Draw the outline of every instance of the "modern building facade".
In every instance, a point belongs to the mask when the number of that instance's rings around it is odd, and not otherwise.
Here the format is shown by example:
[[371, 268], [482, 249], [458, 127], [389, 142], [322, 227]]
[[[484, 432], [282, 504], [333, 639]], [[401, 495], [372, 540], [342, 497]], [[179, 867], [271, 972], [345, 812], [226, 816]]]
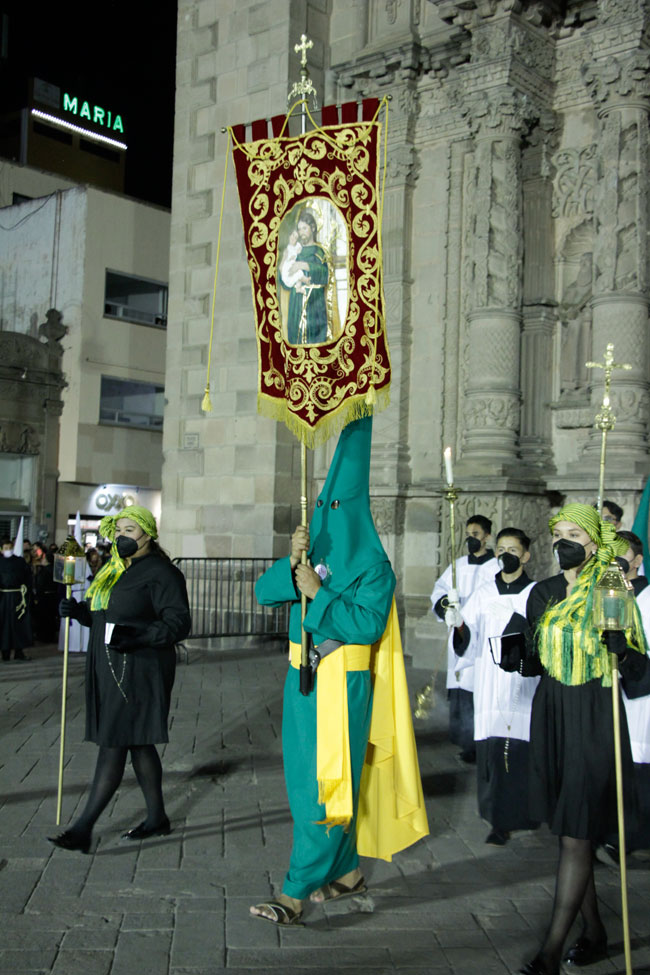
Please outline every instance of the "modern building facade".
[[[35, 445], [38, 439], [46, 456], [46, 474], [13, 476], [10, 498], [0, 500], [0, 515], [17, 503], [28, 522], [27, 534], [62, 541], [77, 510], [81, 512], [84, 530], [92, 537], [103, 515], [115, 513], [123, 504], [138, 501], [159, 512], [160, 502], [169, 238], [169, 211], [112, 193], [0, 160], [0, 255], [0, 341], [15, 350], [11, 383], [0, 381], [1, 423], [18, 431], [25, 405], [11, 392], [21, 381], [25, 345], [40, 351], [51, 346], [58, 352], [59, 384], [55, 406], [61, 416], [48, 438], [35, 431], [29, 456], [40, 456]], [[7, 471], [26, 460], [16, 460], [15, 437], [1, 448], [0, 470]], [[31, 388], [29, 398], [35, 411], [45, 410], [41, 386]], [[20, 204], [7, 205], [16, 193], [28, 198]], [[28, 365], [23, 383], [30, 381], [32, 370]]]

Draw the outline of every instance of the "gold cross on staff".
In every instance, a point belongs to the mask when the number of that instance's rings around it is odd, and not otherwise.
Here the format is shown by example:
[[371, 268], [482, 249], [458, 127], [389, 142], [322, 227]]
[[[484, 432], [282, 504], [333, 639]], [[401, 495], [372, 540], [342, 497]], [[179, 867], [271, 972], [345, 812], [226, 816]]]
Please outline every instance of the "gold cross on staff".
[[[297, 54], [301, 54], [301, 80], [294, 84], [288, 96], [288, 100], [290, 103], [296, 98], [300, 98], [304, 99], [311, 94], [313, 98], [314, 109], [316, 106], [316, 90], [309, 76], [307, 65], [307, 51], [313, 47], [313, 43], [303, 32], [300, 43], [294, 45], [294, 49]], [[302, 131], [305, 132], [305, 114], [303, 108], [303, 126]]]
[[601, 432], [601, 446], [599, 482], [597, 505], [598, 513], [602, 516], [604, 490], [606, 445], [608, 432], [614, 429], [616, 418], [612, 411], [610, 397], [611, 376], [614, 369], [630, 370], [632, 366], [626, 363], [617, 363], [614, 359], [614, 343], [607, 343], [603, 362], [599, 363], [590, 361], [585, 364], [588, 369], [604, 369], [604, 394], [600, 411], [595, 418], [595, 425]]
[[307, 63], [307, 51], [313, 47], [313, 41], [307, 38], [307, 35], [303, 33], [301, 36], [300, 43], [294, 45], [294, 50], [296, 54], [301, 53], [301, 67], [305, 67]]
[[610, 400], [610, 392], [612, 372], [616, 369], [631, 370], [633, 365], [626, 363], [617, 363], [614, 359], [614, 344], [608, 342], [602, 363], [590, 361], [585, 364], [587, 368], [603, 369], [605, 382], [603, 399], [601, 410], [595, 418], [595, 426], [602, 431], [609, 431], [614, 429], [616, 418], [613, 413]]

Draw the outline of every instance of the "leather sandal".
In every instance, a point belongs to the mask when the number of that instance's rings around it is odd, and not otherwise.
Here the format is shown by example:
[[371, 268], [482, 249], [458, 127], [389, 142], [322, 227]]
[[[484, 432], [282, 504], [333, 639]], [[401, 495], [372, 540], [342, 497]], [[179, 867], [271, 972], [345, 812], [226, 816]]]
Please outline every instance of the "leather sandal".
[[[296, 911], [287, 905], [275, 900], [261, 903], [250, 909], [251, 916], [261, 919], [280, 926], [304, 926], [302, 920], [302, 911]], [[270, 911], [273, 915], [272, 917], [267, 914], [259, 913], [263, 910]]]
[[317, 889], [323, 894], [322, 899], [312, 900], [312, 895], [310, 895], [310, 900], [315, 903], [322, 903], [333, 900], [338, 900], [353, 896], [359, 895], [367, 891], [367, 886], [362, 875], [355, 884], [351, 887], [336, 880], [325, 884]]

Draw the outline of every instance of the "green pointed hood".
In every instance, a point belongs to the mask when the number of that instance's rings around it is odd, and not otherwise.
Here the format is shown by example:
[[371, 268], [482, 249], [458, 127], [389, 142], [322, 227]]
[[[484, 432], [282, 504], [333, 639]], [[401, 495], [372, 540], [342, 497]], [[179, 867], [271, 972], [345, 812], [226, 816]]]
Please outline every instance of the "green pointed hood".
[[372, 429], [372, 417], [365, 417], [348, 424], [342, 431], [322, 490], [318, 497], [310, 525], [311, 546], [309, 556], [312, 565], [320, 576], [326, 589], [341, 592], [371, 566], [389, 561], [376, 530], [370, 509], [369, 482]]

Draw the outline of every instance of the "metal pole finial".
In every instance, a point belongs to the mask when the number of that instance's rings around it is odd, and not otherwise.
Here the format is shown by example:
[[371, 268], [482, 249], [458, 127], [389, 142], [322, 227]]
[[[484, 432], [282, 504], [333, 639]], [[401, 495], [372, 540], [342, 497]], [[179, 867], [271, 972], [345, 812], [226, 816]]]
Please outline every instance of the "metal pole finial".
[[291, 89], [288, 96], [288, 101], [291, 102], [298, 98], [305, 98], [309, 95], [312, 95], [314, 108], [318, 107], [316, 99], [317, 93], [309, 75], [307, 64], [307, 51], [314, 47], [313, 40], [308, 39], [307, 35], [303, 33], [301, 36], [300, 43], [294, 45], [294, 52], [301, 55], [301, 77], [300, 81], [295, 83]]
[[601, 407], [595, 418], [595, 427], [600, 430], [602, 435], [598, 500], [598, 511], [601, 516], [604, 491], [605, 459], [607, 434], [615, 427], [616, 419], [611, 406], [611, 399], [610, 395], [612, 372], [616, 369], [631, 370], [632, 366], [627, 363], [617, 363], [614, 358], [614, 343], [607, 344], [602, 362], [589, 361], [585, 364], [588, 369], [602, 369], [604, 373], [604, 392]]

